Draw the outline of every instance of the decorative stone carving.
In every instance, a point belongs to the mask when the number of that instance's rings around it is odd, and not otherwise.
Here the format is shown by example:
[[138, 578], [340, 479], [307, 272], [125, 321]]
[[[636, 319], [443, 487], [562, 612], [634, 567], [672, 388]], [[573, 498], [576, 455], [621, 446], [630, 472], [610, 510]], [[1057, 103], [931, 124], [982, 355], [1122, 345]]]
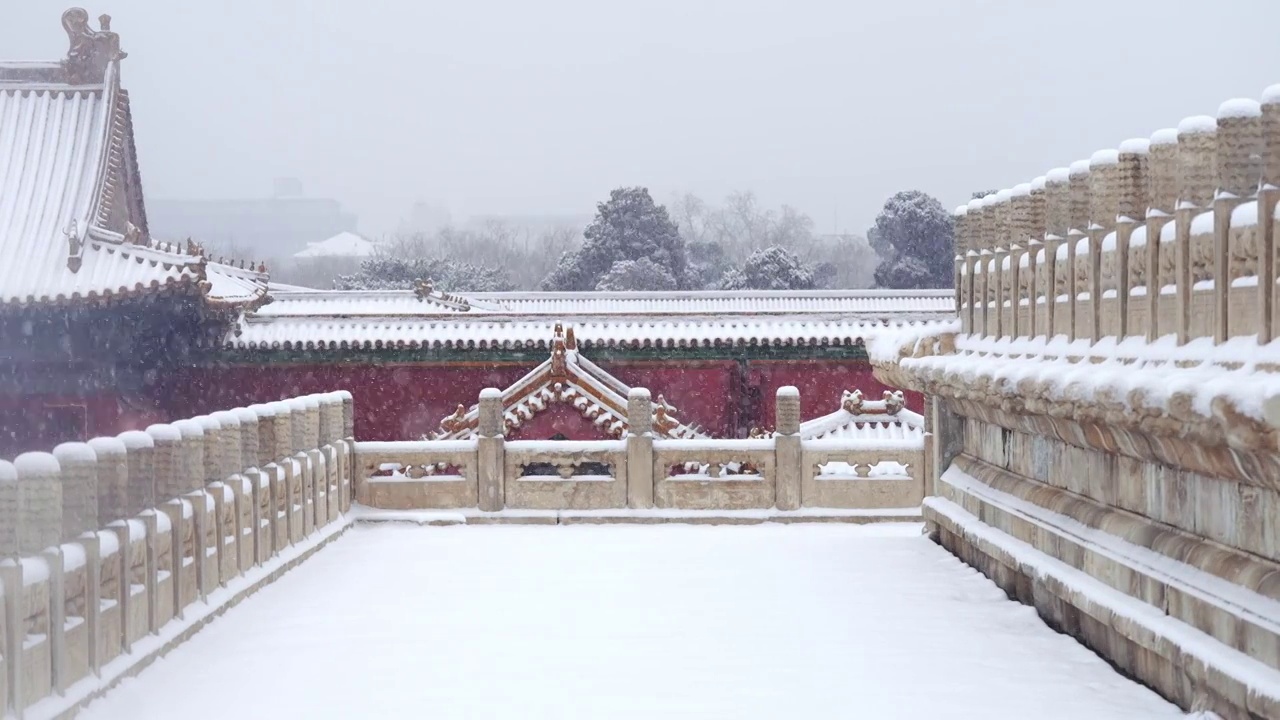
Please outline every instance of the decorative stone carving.
[[94, 31], [89, 26], [89, 15], [83, 8], [73, 7], [62, 13], [62, 24], [68, 36], [69, 46], [67, 57], [62, 62], [70, 85], [102, 83], [104, 79], [106, 68], [110, 62], [124, 59], [128, 55], [121, 50], [119, 36], [110, 30], [111, 16], [104, 14], [99, 17], [100, 30]]

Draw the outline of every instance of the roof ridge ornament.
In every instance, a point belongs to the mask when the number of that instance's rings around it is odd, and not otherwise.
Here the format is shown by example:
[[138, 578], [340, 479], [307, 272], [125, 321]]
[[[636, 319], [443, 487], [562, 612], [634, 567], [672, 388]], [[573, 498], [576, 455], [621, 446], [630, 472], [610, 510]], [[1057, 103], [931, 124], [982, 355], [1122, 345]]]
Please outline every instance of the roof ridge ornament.
[[73, 273], [77, 273], [83, 262], [84, 242], [80, 234], [77, 220], [72, 218], [67, 227], [63, 230], [68, 242], [68, 250], [67, 267]]
[[62, 24], [68, 35], [69, 43], [68, 53], [62, 64], [70, 84], [76, 85], [100, 83], [104, 81], [107, 67], [112, 62], [123, 59], [128, 56], [120, 47], [120, 39], [118, 34], [110, 30], [111, 15], [104, 14], [99, 17], [100, 30], [90, 29], [88, 12], [81, 7], [72, 7], [62, 14]]

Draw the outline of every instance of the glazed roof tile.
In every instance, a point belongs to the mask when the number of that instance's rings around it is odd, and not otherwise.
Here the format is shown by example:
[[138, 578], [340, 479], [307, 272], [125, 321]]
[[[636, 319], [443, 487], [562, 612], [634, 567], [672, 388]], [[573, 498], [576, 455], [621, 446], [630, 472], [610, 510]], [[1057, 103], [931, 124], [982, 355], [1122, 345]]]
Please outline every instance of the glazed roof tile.
[[219, 302], [265, 294], [265, 281], [253, 291], [241, 285], [265, 278], [206, 276], [206, 259], [197, 251], [152, 241], [148, 235], [128, 94], [119, 86], [119, 38], [106, 27], [110, 19], [103, 15], [101, 32], [88, 29], [86, 12], [75, 7], [62, 15], [72, 45], [67, 59], [60, 62], [2, 62], [0, 70], [0, 306], [77, 303], [166, 290], [213, 292], [209, 299]]

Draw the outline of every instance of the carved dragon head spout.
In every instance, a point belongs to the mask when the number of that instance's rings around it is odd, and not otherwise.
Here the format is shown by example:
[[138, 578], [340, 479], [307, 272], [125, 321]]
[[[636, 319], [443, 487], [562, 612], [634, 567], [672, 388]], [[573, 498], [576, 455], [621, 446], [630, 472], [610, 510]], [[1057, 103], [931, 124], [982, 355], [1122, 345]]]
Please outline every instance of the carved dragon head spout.
[[89, 14], [84, 8], [72, 7], [62, 14], [62, 24], [68, 36], [69, 44], [67, 56], [62, 62], [70, 84], [94, 84], [103, 82], [109, 63], [126, 58], [128, 54], [121, 50], [119, 35], [110, 30], [111, 17], [105, 14], [99, 17], [100, 30], [93, 30], [89, 25]]

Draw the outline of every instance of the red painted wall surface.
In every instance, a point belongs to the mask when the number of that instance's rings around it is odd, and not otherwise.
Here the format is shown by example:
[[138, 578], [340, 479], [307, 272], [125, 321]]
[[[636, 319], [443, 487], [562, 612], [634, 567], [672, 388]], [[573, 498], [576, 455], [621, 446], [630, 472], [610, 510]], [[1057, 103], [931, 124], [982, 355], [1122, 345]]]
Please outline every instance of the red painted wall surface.
[[[760, 389], [760, 416], [767, 427], [774, 428], [774, 423], [777, 389], [784, 386], [796, 386], [800, 392], [802, 421], [832, 413], [839, 409], [842, 393], [847, 390], [860, 389], [866, 399], [880, 399], [884, 391], [893, 389], [876, 380], [869, 365], [842, 365], [821, 361], [760, 361], [751, 363], [749, 371], [749, 384]], [[903, 391], [908, 409], [923, 413], [923, 395], [912, 391]]]
[[557, 435], [562, 435], [569, 440], [589, 440], [612, 439], [606, 432], [594, 426], [592, 422], [581, 415], [577, 409], [561, 402], [551, 405], [517, 428], [510, 434], [509, 439], [516, 440], [545, 440]]
[[[365, 365], [336, 363], [325, 365], [274, 365], [195, 369], [174, 378], [163, 399], [173, 419], [304, 394], [344, 389], [354, 395], [356, 435], [361, 440], [414, 440], [438, 428], [439, 421], [461, 404], [471, 407], [484, 387], [506, 388], [533, 368], [536, 364], [432, 365]], [[803, 418], [808, 419], [835, 411], [844, 390], [860, 388], [868, 398], [878, 398], [885, 387], [875, 380], [866, 362], [834, 361], [751, 361], [747, 366], [744, 386], [739, 364], [733, 361], [691, 361], [683, 364], [640, 361], [598, 364], [630, 387], [645, 387], [678, 408], [680, 421], [695, 424], [713, 436], [732, 437], [753, 426], [773, 427], [774, 394], [779, 386], [796, 385], [801, 391]], [[552, 406], [514, 434], [521, 439], [547, 438], [559, 432], [571, 439], [595, 439], [602, 435], [574, 410]], [[918, 412], [923, 408], [922, 397], [908, 392], [907, 405]]]
[[57, 444], [70, 441], [84, 441], [94, 437], [114, 435], [127, 430], [142, 429], [150, 424], [167, 420], [162, 414], [132, 409], [115, 394], [100, 393], [82, 397], [69, 397], [49, 395], [0, 395], [0, 457], [11, 459], [22, 452], [33, 451], [49, 452]]

